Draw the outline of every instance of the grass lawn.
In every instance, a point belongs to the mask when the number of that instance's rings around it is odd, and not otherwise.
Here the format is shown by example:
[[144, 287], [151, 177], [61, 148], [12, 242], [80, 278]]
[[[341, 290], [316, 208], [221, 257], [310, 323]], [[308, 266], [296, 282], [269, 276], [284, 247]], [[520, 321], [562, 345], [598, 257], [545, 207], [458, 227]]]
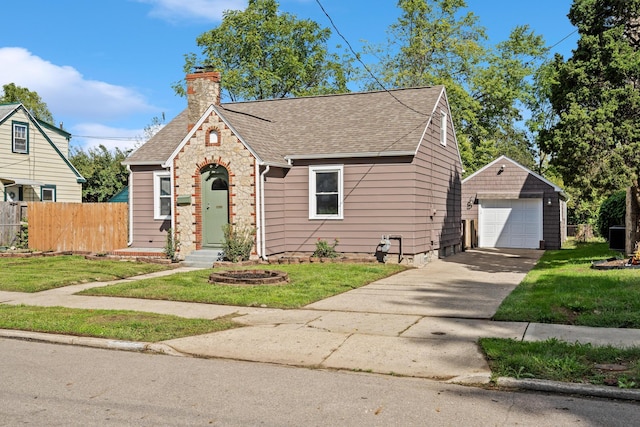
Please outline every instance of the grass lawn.
[[154, 342], [230, 329], [239, 326], [230, 318], [221, 318], [213, 320], [199, 319], [188, 319], [175, 316], [130, 311], [98, 310], [75, 309], [60, 307], [13, 306], [0, 304], [0, 329], [10, 329], [51, 333], [79, 336], [85, 336], [132, 341]]
[[512, 321], [523, 321], [605, 327], [640, 328], [640, 269], [614, 270], [596, 270], [590, 268], [592, 260], [606, 259], [619, 253], [609, 251], [607, 243], [574, 243], [564, 249], [546, 252], [517, 288], [504, 300], [494, 317], [495, 320]]
[[616, 386], [622, 388], [640, 388], [640, 347], [625, 349], [619, 349], [608, 346], [597, 347], [586, 344], [572, 344], [553, 339], [541, 342], [522, 342], [503, 339], [485, 338], [480, 340], [480, 345], [488, 359], [494, 376], [502, 376], [520, 378], [533, 378], [569, 382]]
[[[568, 246], [560, 250], [546, 252], [517, 288], [505, 299], [494, 316], [494, 320], [567, 324], [600, 327], [617, 327], [640, 328], [640, 270], [591, 270], [591, 261], [605, 259], [620, 254], [608, 250], [608, 244], [599, 242], [581, 243], [570, 242]], [[480, 340], [480, 345], [486, 355], [494, 375], [521, 378], [533, 378], [572, 382], [610, 385], [625, 388], [640, 388], [640, 347], [619, 349], [608, 346], [593, 346], [589, 344], [570, 344], [553, 339], [541, 342], [521, 342], [505, 339], [485, 338]]]
[[34, 257], [20, 258], [0, 257], [0, 269], [3, 273], [0, 277], [0, 291], [35, 292], [81, 283], [114, 280], [174, 268], [169, 265], [113, 260], [86, 260], [83, 256], [70, 255], [68, 256]]
[[[390, 264], [310, 263], [312, 264], [295, 264], [262, 266], [258, 268], [282, 270], [289, 274], [290, 283], [283, 285], [240, 286], [209, 284], [208, 279], [211, 269], [176, 274], [160, 278], [149, 279], [85, 290], [80, 294], [88, 295], [112, 296], [219, 304], [243, 306], [261, 306], [283, 308], [297, 308], [322, 299], [356, 288], [406, 269], [406, 267]], [[246, 269], [257, 268], [253, 266]]]

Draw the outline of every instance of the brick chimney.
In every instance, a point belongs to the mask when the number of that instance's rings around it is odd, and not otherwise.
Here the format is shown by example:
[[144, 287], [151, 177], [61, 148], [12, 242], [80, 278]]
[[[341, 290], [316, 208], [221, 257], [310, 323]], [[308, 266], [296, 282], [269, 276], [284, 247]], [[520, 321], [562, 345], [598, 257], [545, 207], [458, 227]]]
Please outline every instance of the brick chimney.
[[211, 104], [220, 105], [220, 72], [210, 71], [203, 69], [197, 69], [195, 72], [186, 76], [187, 86], [188, 116], [188, 130], [191, 130], [202, 115]]

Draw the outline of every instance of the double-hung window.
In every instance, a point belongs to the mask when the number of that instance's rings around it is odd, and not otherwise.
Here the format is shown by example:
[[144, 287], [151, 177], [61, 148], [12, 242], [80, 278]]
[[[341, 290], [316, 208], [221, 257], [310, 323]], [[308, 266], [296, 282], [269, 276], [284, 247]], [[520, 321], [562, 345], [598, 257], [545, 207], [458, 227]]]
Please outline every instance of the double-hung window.
[[343, 219], [343, 165], [335, 166], [309, 166], [309, 219]]
[[171, 181], [169, 172], [154, 172], [154, 219], [162, 219], [160, 220], [170, 219], [171, 215]]
[[14, 121], [12, 124], [12, 151], [15, 153], [28, 154], [29, 150], [28, 143], [28, 124]]

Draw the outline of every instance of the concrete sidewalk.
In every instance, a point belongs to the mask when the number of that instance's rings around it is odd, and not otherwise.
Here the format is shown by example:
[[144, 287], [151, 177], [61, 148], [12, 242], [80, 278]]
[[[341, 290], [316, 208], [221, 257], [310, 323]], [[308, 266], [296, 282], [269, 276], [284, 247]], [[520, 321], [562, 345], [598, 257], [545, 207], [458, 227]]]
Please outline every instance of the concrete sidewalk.
[[[81, 296], [73, 294], [83, 289], [115, 283], [90, 283], [31, 294], [0, 291], [0, 303], [99, 309], [123, 309], [168, 314], [192, 318], [215, 318], [235, 313], [245, 327], [221, 332], [167, 341], [158, 344], [130, 343], [9, 331], [1, 331], [0, 336], [45, 340], [97, 346], [104, 341], [104, 347], [141, 351], [155, 351], [169, 354], [231, 359], [312, 367], [342, 369], [411, 376], [465, 383], [488, 383], [490, 370], [476, 343], [479, 337], [498, 337], [522, 340], [543, 340], [554, 337], [571, 342], [631, 346], [640, 344], [640, 330], [580, 327], [519, 322], [494, 322], [490, 320], [500, 303], [518, 284], [543, 252], [532, 250], [473, 250], [444, 259], [434, 260], [424, 268], [410, 270], [296, 310], [239, 307], [120, 298]], [[173, 271], [145, 275], [151, 277], [190, 270], [182, 268]]]

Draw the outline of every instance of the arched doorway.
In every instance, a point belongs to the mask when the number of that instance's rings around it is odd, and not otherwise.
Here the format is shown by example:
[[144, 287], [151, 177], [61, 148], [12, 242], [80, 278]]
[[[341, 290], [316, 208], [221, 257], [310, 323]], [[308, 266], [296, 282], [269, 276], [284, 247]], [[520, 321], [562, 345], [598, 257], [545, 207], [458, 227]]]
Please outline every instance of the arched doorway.
[[206, 248], [221, 248], [224, 241], [223, 227], [229, 223], [229, 210], [228, 171], [223, 167], [217, 164], [211, 164], [201, 170], [202, 224], [202, 246]]

